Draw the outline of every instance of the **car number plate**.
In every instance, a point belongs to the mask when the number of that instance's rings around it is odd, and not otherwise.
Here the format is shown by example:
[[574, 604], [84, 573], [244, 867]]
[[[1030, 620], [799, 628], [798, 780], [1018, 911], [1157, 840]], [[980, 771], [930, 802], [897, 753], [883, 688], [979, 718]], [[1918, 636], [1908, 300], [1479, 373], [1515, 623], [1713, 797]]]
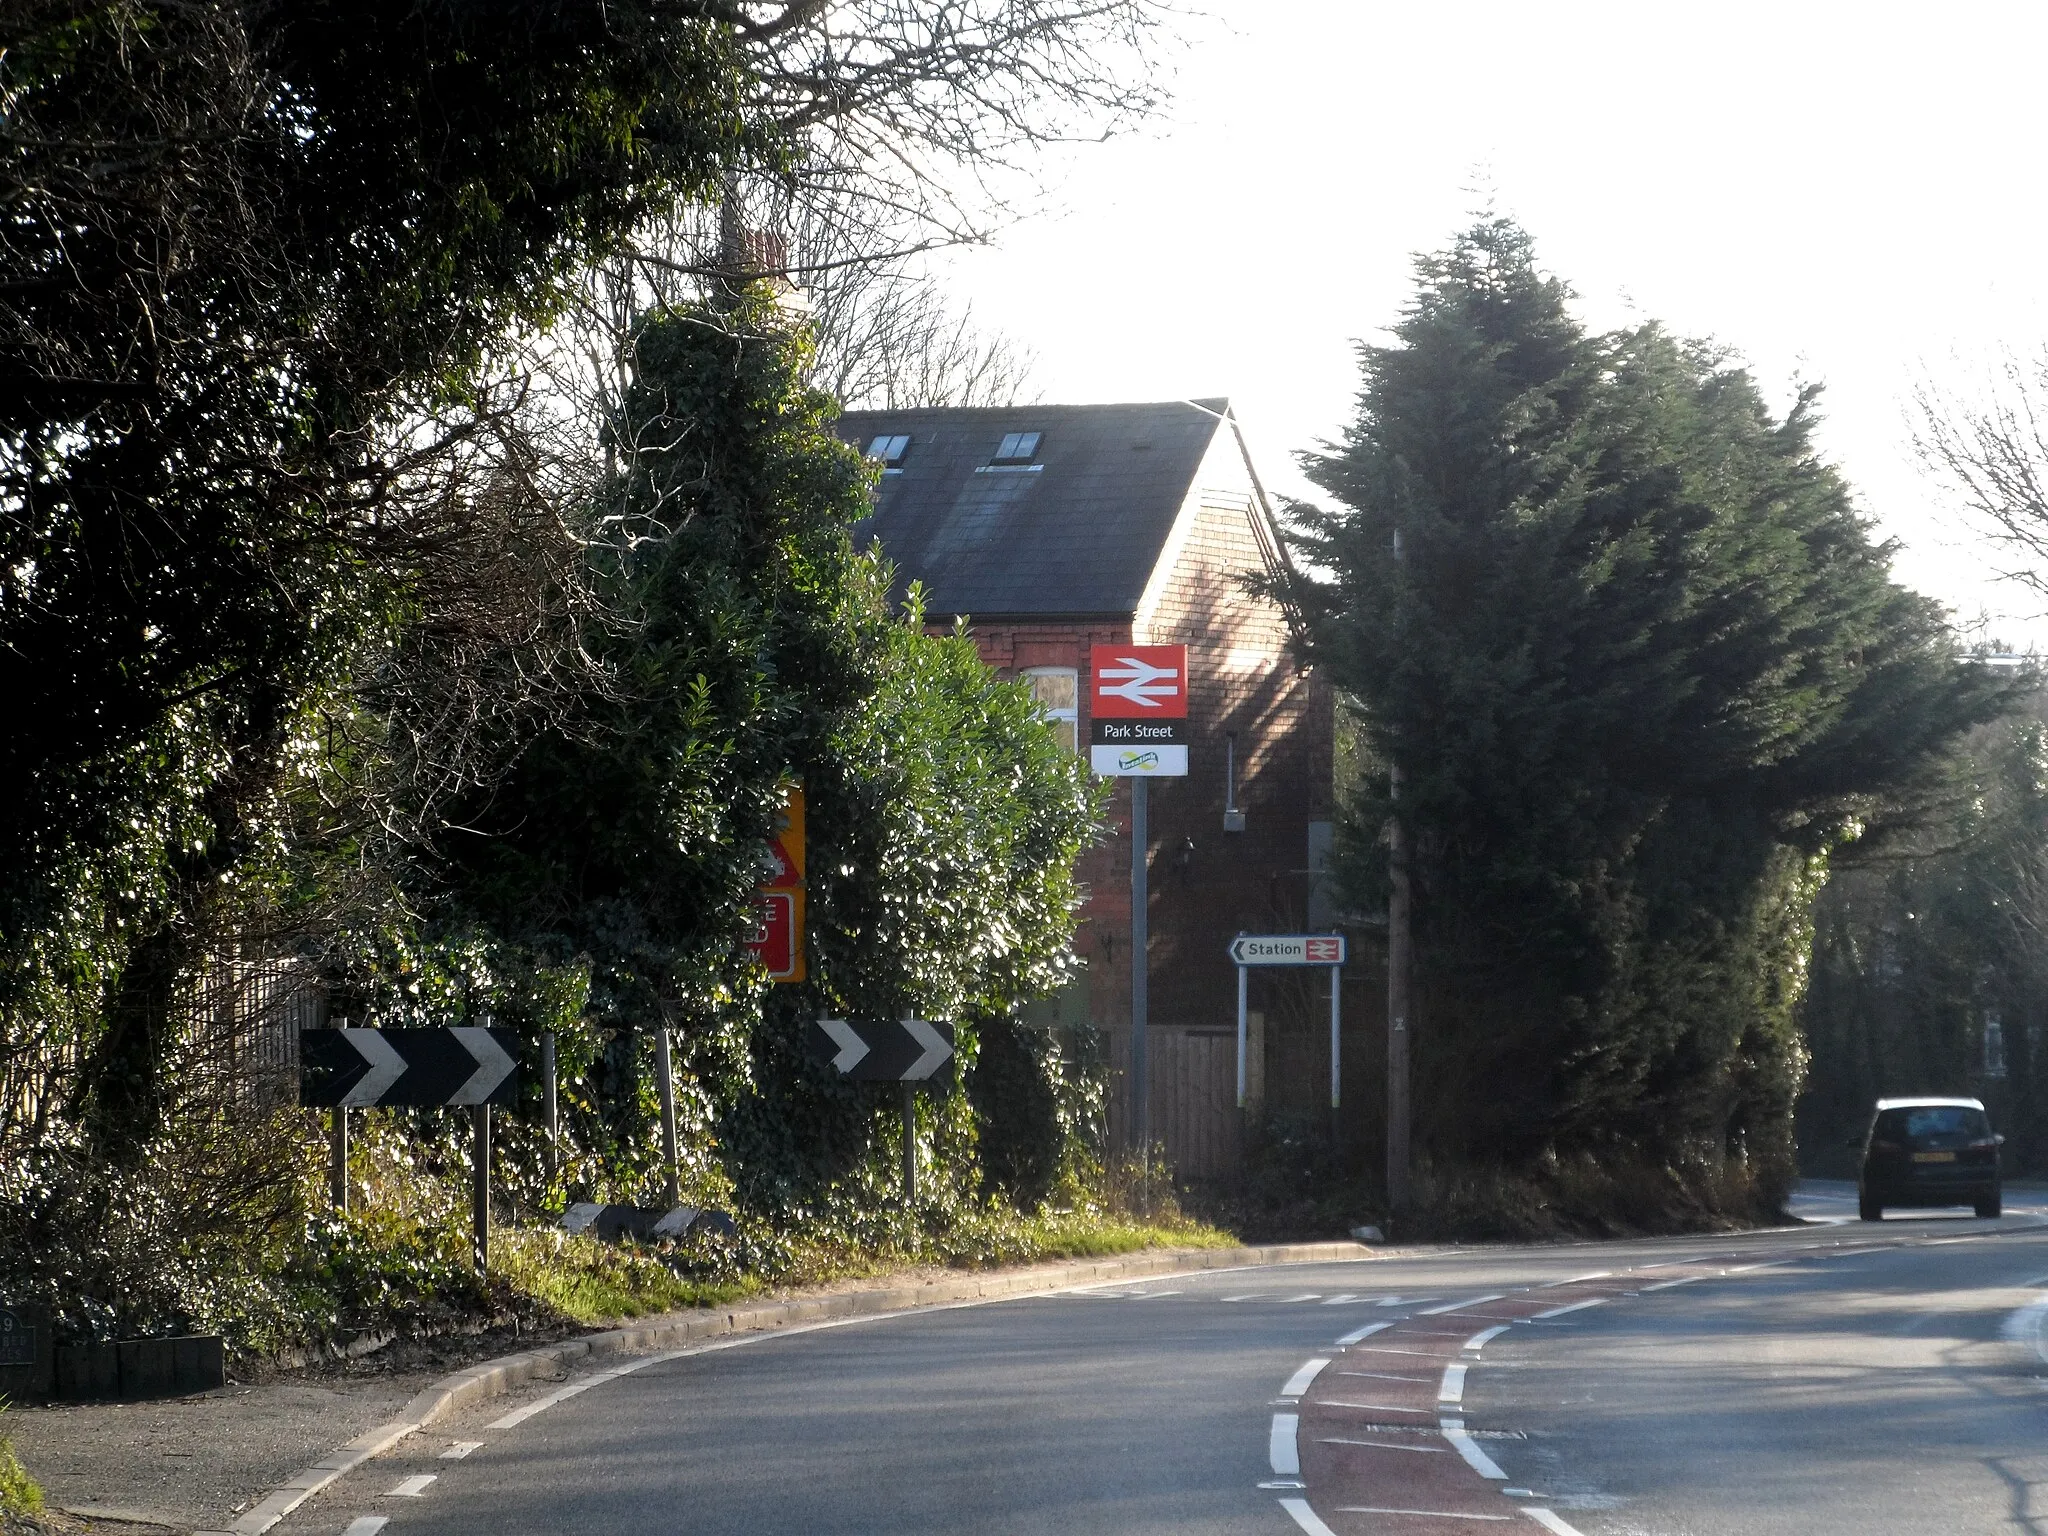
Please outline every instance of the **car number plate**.
[[1912, 1153], [1912, 1160], [1917, 1163], [1951, 1163], [1956, 1161], [1956, 1154], [1952, 1151], [1927, 1151]]

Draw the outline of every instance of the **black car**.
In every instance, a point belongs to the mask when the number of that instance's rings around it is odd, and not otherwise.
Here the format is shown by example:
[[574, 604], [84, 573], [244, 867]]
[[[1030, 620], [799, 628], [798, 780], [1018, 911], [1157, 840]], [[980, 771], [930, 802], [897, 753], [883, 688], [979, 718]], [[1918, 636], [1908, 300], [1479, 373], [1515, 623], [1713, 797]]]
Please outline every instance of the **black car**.
[[1866, 1221], [1881, 1220], [1886, 1206], [1920, 1207], [1969, 1204], [1982, 1219], [2001, 1215], [2002, 1195], [1998, 1148], [2005, 1138], [1994, 1133], [1980, 1100], [1931, 1097], [1880, 1099], [1867, 1135], [1861, 1141], [1863, 1156], [1859, 1178], [1859, 1216]]

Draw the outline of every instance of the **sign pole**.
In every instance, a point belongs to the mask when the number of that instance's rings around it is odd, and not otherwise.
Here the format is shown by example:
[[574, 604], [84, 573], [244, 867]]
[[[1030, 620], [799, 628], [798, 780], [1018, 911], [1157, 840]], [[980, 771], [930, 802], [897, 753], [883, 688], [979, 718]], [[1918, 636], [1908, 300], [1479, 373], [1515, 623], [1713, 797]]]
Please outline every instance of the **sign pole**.
[[1141, 1167], [1149, 1163], [1148, 988], [1148, 780], [1142, 776], [1132, 778], [1131, 845], [1132, 927], [1131, 948], [1131, 1124]]
[[332, 1111], [330, 1142], [330, 1191], [333, 1206], [337, 1212], [346, 1213], [349, 1207], [349, 1187], [350, 1129], [348, 1106], [337, 1104]]
[[1332, 1144], [1336, 1146], [1340, 1130], [1341, 1078], [1341, 966], [1332, 965], [1329, 972], [1330, 984], [1330, 1013], [1329, 1018], [1330, 1040], [1330, 1103]]
[[546, 1135], [545, 1167], [548, 1180], [552, 1184], [559, 1172], [559, 1119], [555, 1043], [554, 1032], [543, 1031], [541, 1042], [543, 1085], [543, 1105]]
[[1246, 966], [1237, 964], [1236, 1071], [1237, 1104], [1241, 1112], [1248, 1109], [1247, 1023], [1248, 983]]
[[906, 1210], [915, 1211], [917, 1201], [916, 1086], [913, 1081], [903, 1081], [901, 1087], [903, 1196]]
[[669, 1033], [665, 1018], [656, 1032], [656, 1058], [664, 1163], [664, 1201], [670, 1210], [680, 1204], [675, 1104]]
[[473, 1108], [473, 1264], [479, 1274], [487, 1272], [490, 1234], [491, 1106], [482, 1102]]

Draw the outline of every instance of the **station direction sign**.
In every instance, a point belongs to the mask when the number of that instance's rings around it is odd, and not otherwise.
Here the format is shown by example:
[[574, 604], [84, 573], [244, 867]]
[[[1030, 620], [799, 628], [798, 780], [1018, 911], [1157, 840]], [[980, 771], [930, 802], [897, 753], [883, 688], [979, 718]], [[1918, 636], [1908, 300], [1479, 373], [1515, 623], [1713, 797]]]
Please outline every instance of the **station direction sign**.
[[805, 918], [806, 808], [802, 786], [790, 785], [777, 833], [767, 850], [774, 865], [755, 900], [755, 928], [746, 942], [775, 983], [796, 983], [805, 980]]
[[1331, 966], [1347, 963], [1346, 937], [1332, 934], [1284, 934], [1280, 935], [1239, 935], [1230, 944], [1230, 957], [1238, 966]]
[[1188, 772], [1188, 666], [1186, 645], [1098, 645], [1091, 647], [1090, 732], [1090, 765], [1097, 774], [1122, 777], [1186, 776]]

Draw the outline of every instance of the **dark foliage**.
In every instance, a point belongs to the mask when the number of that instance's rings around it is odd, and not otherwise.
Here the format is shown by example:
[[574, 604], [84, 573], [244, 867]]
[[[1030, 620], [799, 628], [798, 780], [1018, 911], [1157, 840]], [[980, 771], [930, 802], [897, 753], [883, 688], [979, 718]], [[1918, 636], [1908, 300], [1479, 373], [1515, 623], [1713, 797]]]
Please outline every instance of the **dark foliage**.
[[[1421, 1014], [1417, 1064], [1425, 1143], [1440, 1161], [1528, 1169], [1557, 1156], [1714, 1170], [1731, 1157], [1748, 1168], [1765, 1203], [1790, 1175], [1790, 1111], [1805, 1065], [1794, 1018], [1808, 947], [1808, 911], [1833, 849], [1927, 793], [1947, 745], [2002, 707], [2005, 685], [1957, 656], [1938, 608], [1895, 584], [1845, 484], [1811, 449], [1816, 389], [1775, 421], [1749, 378], [1717, 352], [1655, 329], [1589, 337], [1569, 314], [1565, 286], [1539, 272], [1523, 231], [1493, 220], [1418, 264], [1418, 291], [1389, 345], [1364, 347], [1359, 417], [1341, 446], [1308, 466], [1341, 510], [1304, 516], [1303, 555], [1328, 577], [1305, 584], [1315, 654], [1364, 706], [1373, 756], [1403, 768], [1400, 810], [1413, 836]], [[1352, 787], [1351, 882], [1361, 904], [1384, 899], [1374, 838], [1393, 809], [1383, 765]]]

